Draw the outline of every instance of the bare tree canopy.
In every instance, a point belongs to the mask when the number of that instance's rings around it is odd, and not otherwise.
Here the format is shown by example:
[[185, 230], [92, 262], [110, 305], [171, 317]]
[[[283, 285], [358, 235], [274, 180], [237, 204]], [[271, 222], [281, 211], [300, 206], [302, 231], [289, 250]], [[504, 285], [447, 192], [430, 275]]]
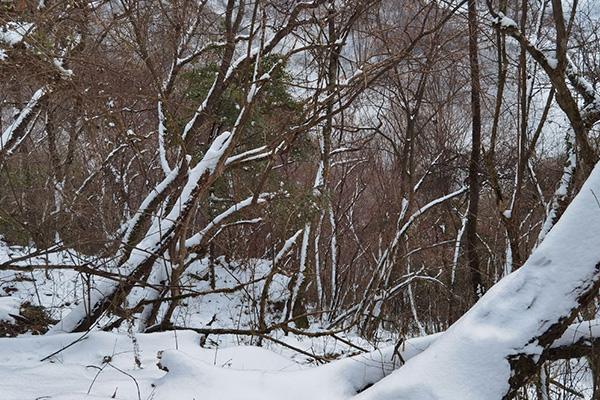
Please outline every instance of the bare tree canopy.
[[[592, 0], [445, 0], [441, 1], [363, 0], [176, 0], [18, 0], [0, 2], [0, 250], [0, 337], [0, 393], [7, 398], [238, 399], [558, 399], [600, 399], [600, 234], [600, 137], [597, 124], [600, 120], [600, 5]], [[70, 377], [63, 382], [51, 378], [59, 374]]]

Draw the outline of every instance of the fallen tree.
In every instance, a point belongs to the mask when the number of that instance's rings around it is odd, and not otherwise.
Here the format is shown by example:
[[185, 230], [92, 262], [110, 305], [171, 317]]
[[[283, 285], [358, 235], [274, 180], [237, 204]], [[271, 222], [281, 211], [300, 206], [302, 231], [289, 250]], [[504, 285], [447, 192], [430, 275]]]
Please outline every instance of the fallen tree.
[[600, 285], [600, 237], [581, 227], [600, 225], [600, 207], [596, 193], [600, 192], [600, 167], [596, 166], [578, 194], [554, 228], [521, 268], [500, 281], [483, 296], [481, 300], [421, 354], [359, 396], [360, 399], [471, 399], [491, 399], [510, 398], [531, 376], [544, 361], [551, 359], [551, 345], [562, 336], [578, 313], [596, 294]]
[[[310, 393], [312, 399], [346, 399], [364, 391], [373, 385], [377, 389], [377, 383], [398, 369], [405, 369], [402, 365], [417, 356], [426, 351], [444, 336], [444, 332], [425, 336], [407, 339], [398, 346], [390, 346], [336, 361], [317, 367], [301, 371], [280, 372], [250, 371], [241, 371], [211, 366], [180, 351], [170, 350], [159, 354], [159, 368], [167, 371], [167, 375], [159, 380], [157, 386], [159, 396], [166, 396], [178, 387], [186, 387], [185, 381], [201, 379], [205, 384], [195, 387], [189, 396], [194, 397], [228, 399], [236, 398], [236, 387], [226, 388], [220, 383], [224, 381], [244, 382], [244, 398], [277, 398], [286, 393], [285, 398], [305, 398], [307, 386], [321, 389]], [[546, 360], [558, 360], [579, 357], [590, 354], [595, 346], [600, 345], [600, 320], [594, 320], [572, 324], [556, 342], [548, 349]]]

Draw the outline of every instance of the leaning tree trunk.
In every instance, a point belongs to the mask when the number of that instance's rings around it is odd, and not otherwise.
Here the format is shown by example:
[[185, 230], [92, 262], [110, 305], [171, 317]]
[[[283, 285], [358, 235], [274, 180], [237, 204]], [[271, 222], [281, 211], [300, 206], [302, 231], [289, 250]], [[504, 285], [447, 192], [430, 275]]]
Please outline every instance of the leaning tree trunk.
[[470, 74], [471, 80], [472, 145], [469, 166], [469, 200], [467, 212], [466, 234], [465, 241], [465, 253], [471, 277], [472, 290], [475, 301], [483, 294], [483, 285], [478, 256], [476, 249], [477, 237], [477, 226], [479, 195], [479, 179], [478, 175], [480, 160], [481, 134], [481, 122], [480, 85], [477, 38], [477, 19], [476, 0], [469, 0], [468, 5], [469, 47]]
[[495, 399], [510, 398], [537, 370], [544, 361], [550, 358], [549, 348], [556, 339], [560, 337], [577, 314], [597, 293], [600, 286], [600, 208], [597, 197], [600, 192], [600, 166], [596, 166], [580, 192], [548, 235], [520, 269], [508, 275], [486, 293], [479, 302], [423, 353], [407, 362], [403, 367], [357, 397], [363, 400], [409, 399], [414, 400]]

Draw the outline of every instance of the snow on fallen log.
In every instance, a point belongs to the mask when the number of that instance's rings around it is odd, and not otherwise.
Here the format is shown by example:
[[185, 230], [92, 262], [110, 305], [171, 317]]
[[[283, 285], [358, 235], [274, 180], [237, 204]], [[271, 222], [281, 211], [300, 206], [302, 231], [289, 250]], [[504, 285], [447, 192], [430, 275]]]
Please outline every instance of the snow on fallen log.
[[[86, 398], [86, 391], [94, 398], [109, 399], [118, 386], [118, 398], [136, 400], [138, 389], [142, 399], [167, 400], [179, 399], [183, 400], [200, 399], [208, 400], [287, 399], [335, 400], [348, 399], [388, 375], [401, 365], [400, 358], [394, 355], [394, 346], [387, 346], [381, 349], [336, 361], [317, 367], [307, 367], [296, 363], [287, 357], [265, 348], [250, 346], [240, 346], [208, 349], [199, 346], [200, 334], [188, 331], [135, 334], [135, 343], [132, 336], [122, 333], [95, 331], [84, 334], [61, 334], [49, 336], [23, 336], [0, 340], [0, 376], [4, 377], [2, 399], [15, 400], [60, 394], [69, 398]], [[572, 325], [556, 343], [558, 349], [572, 348], [572, 344], [596, 341], [600, 332], [600, 320]], [[435, 334], [423, 337], [407, 339], [396, 349], [402, 359], [408, 360], [422, 352], [444, 334]], [[168, 372], [160, 371], [156, 365], [158, 352], [162, 352], [159, 365]], [[94, 377], [101, 367], [105, 367], [93, 384]], [[23, 384], [35, 379], [36, 385]]]
[[[159, 367], [168, 373], [155, 383], [156, 388], [155, 399], [168, 399], [175, 398], [186, 399], [201, 398], [207, 400], [254, 400], [276, 399], [297, 400], [338, 400], [347, 399], [389, 374], [401, 364], [398, 357], [394, 357], [394, 346], [388, 346], [383, 349], [335, 361], [322, 366], [295, 371], [234, 370], [216, 367], [196, 359], [181, 351], [171, 350], [159, 353]], [[435, 334], [420, 338], [409, 339], [397, 350], [403, 359], [408, 359], [424, 351], [440, 334]]]
[[[389, 346], [366, 353], [339, 360], [317, 367], [296, 371], [278, 371], [259, 369], [252, 371], [221, 368], [208, 364], [186, 352], [171, 350], [159, 353], [159, 367], [168, 373], [156, 382], [156, 399], [168, 399], [176, 395], [183, 399], [201, 398], [207, 400], [268, 399], [299, 399], [324, 400], [349, 399], [391, 374], [405, 362], [417, 356], [442, 337], [442, 333], [407, 339], [399, 346]], [[600, 343], [600, 319], [572, 324], [550, 349], [550, 359], [577, 357], [584, 355], [580, 350], [590, 350], [593, 345]], [[197, 386], [185, 382], [200, 382]], [[234, 381], [235, 385], [227, 384]]]
[[597, 165], [579, 193], [546, 238], [521, 268], [504, 278], [484, 295], [479, 302], [423, 353], [409, 361], [402, 367], [356, 398], [363, 400], [409, 399], [413, 400], [454, 399], [502, 399], [521, 385], [548, 355], [549, 346], [563, 334], [581, 306], [589, 301], [598, 291], [600, 272], [600, 235], [593, 229], [600, 229], [600, 203], [597, 197], [600, 192], [600, 169]]
[[576, 358], [582, 357], [593, 353], [600, 345], [600, 319], [588, 321], [572, 324], [563, 334], [559, 339], [554, 342], [548, 352], [548, 360], [554, 360]]
[[[0, 341], [0, 376], [4, 377], [1, 400], [31, 399], [46, 396], [75, 399], [87, 398], [86, 391], [94, 398], [109, 399], [118, 386], [117, 398], [130, 400], [137, 399], [138, 389], [142, 399], [167, 400], [180, 399], [227, 400], [258, 399], [265, 400], [298, 399], [325, 400], [348, 399], [358, 391], [387, 375], [400, 364], [393, 360], [393, 346], [336, 361], [317, 367], [309, 367], [296, 363], [286, 356], [262, 347], [242, 346], [209, 349], [199, 346], [200, 335], [191, 331], [184, 331], [129, 335], [122, 333], [92, 331], [84, 334], [64, 334], [7, 338]], [[399, 351], [405, 359], [422, 351], [433, 339], [432, 335], [425, 338], [409, 339]], [[162, 352], [159, 364], [169, 372], [160, 371], [156, 365], [158, 352]], [[95, 376], [101, 367], [105, 368], [93, 383]], [[24, 384], [35, 379], [36, 385]]]

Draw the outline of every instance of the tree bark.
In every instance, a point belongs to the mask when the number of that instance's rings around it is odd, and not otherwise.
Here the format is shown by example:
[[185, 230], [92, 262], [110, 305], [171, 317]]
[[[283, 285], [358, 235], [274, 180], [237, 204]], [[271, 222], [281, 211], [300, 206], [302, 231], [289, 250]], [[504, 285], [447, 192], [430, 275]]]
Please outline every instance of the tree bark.
[[[415, 400], [486, 399], [511, 398], [516, 392], [537, 370], [544, 361], [552, 359], [558, 350], [549, 350], [563, 334], [577, 315], [597, 294], [600, 287], [600, 236], [592, 230], [600, 224], [596, 194], [600, 192], [600, 166], [596, 166], [589, 178], [557, 224], [521, 268], [504, 278], [484, 295], [480, 301], [425, 351], [388, 377], [364, 392], [359, 398], [365, 400], [409, 399]], [[582, 229], [583, 225], [591, 229]]]
[[469, 174], [468, 178], [469, 186], [469, 205], [467, 211], [467, 218], [465, 244], [465, 253], [471, 277], [471, 282], [473, 293], [473, 297], [475, 301], [483, 294], [483, 284], [479, 260], [476, 247], [477, 239], [477, 225], [479, 198], [479, 173], [481, 138], [481, 122], [480, 83], [478, 54], [477, 15], [477, 7], [476, 0], [468, 0], [469, 53], [471, 88], [472, 135], [472, 144], [469, 165]]

